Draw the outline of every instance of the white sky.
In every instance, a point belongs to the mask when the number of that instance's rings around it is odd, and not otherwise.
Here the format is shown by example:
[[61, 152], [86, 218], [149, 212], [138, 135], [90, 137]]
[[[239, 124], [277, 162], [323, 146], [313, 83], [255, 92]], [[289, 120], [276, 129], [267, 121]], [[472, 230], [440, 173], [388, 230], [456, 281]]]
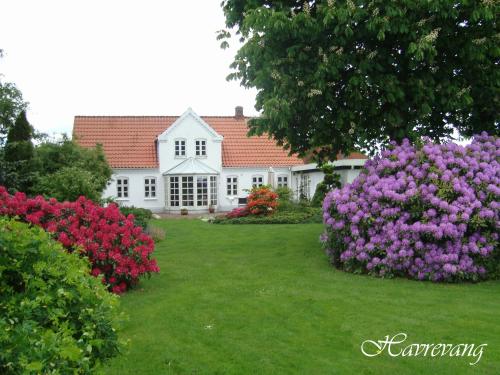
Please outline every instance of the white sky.
[[36, 129], [51, 134], [63, 132], [71, 134], [74, 115], [181, 115], [189, 106], [200, 115], [233, 115], [235, 105], [242, 105], [246, 115], [256, 115], [254, 104], [256, 91], [243, 89], [236, 81], [227, 82], [225, 78], [231, 71], [229, 67], [238, 46], [234, 42], [228, 50], [219, 49], [220, 42], [216, 41], [216, 31], [224, 27], [224, 17], [220, 5], [221, 0], [118, 0], [0, 0], [0, 49], [4, 49], [4, 56], [0, 61], [1, 80], [15, 83], [22, 92], [25, 100], [30, 103], [28, 118]]

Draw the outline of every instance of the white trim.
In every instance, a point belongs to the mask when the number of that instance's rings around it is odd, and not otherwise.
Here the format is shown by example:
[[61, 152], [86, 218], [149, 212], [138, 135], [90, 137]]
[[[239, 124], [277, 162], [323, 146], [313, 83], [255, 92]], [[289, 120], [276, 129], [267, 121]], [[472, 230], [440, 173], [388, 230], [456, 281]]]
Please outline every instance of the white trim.
[[[174, 145], [174, 158], [177, 159], [186, 159], [187, 157], [187, 139], [182, 137], [177, 137], [179, 138], [175, 138], [173, 143]], [[183, 141], [184, 143], [184, 154], [182, 155], [177, 155], [177, 151], [176, 146], [177, 148], [177, 142], [179, 142]], [[179, 143], [179, 151], [181, 151], [181, 144]]]
[[[116, 176], [116, 192], [117, 200], [122, 200], [124, 201], [129, 200], [130, 194], [130, 188], [129, 177], [125, 176]], [[126, 180], [126, 184], [123, 183], [123, 182], [119, 184], [118, 180]], [[123, 196], [119, 196], [118, 190], [119, 186], [121, 189], [121, 195]], [[124, 187], [125, 184], [127, 189], [126, 193], [126, 197], [124, 193], [124, 191], [125, 185]]]
[[[237, 175], [229, 175], [225, 177], [225, 193], [227, 197], [237, 197], [239, 194], [239, 179]], [[235, 178], [236, 180], [236, 194], [234, 194], [234, 183], [233, 179]], [[228, 185], [232, 185], [230, 189], [232, 194], [228, 194]], [[231, 181], [232, 182], [228, 183], [227, 179], [231, 179]]]
[[[253, 174], [251, 177], [252, 188], [257, 187], [265, 186], [264, 185], [264, 175], [260, 174]], [[257, 178], [261, 178], [261, 182], [259, 184], [258, 180], [254, 185], [254, 178], [259, 179]]]
[[[195, 157], [198, 158], [203, 159], [207, 158], [207, 145], [208, 143], [206, 138], [198, 138], [194, 139], [195, 144], [194, 145], [195, 153]], [[202, 143], [200, 143], [200, 153], [203, 149], [204, 153], [204, 154], [197, 155], [197, 142], [204, 142], [204, 144]], [[201, 146], [203, 145], [204, 147]]]
[[[144, 176], [143, 179], [143, 192], [144, 200], [156, 200], [157, 198], [157, 192], [158, 188], [157, 179], [155, 176]], [[149, 185], [149, 196], [146, 196], [146, 179], [150, 180]], [[152, 194], [151, 188], [153, 185], [154, 187], [154, 196], [152, 196], [151, 192]], [[154, 184], [151, 183], [151, 180], [154, 180]]]
[[158, 140], [162, 141], [167, 139], [169, 133], [181, 123], [189, 116], [193, 117], [196, 121], [204, 127], [213, 135], [215, 139], [221, 141], [223, 140], [223, 136], [220, 135], [208, 124], [193, 111], [190, 106], [182, 115], [161, 134], [158, 136]]

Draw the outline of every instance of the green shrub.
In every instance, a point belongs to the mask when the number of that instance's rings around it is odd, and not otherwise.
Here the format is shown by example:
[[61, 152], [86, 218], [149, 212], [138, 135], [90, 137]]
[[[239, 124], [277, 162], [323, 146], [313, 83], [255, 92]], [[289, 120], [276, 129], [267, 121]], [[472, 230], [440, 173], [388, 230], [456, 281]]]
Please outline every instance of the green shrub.
[[321, 223], [322, 219], [321, 210], [318, 208], [307, 208], [300, 211], [278, 211], [271, 215], [265, 216], [249, 216], [233, 218], [228, 218], [225, 216], [219, 216], [214, 219], [212, 223], [221, 224], [291, 224], [314, 223]]
[[130, 214], [134, 215], [134, 221], [136, 225], [140, 226], [145, 230], [146, 230], [148, 225], [148, 221], [152, 218], [152, 211], [148, 209], [135, 207], [133, 206], [126, 206], [128, 207], [123, 206], [125, 207], [120, 207], [120, 211], [126, 216]]
[[311, 201], [311, 205], [315, 207], [321, 207], [324, 199], [327, 193], [332, 190], [341, 187], [340, 179], [340, 175], [335, 172], [333, 165], [327, 164], [321, 168], [324, 174], [324, 178], [322, 182], [317, 185], [315, 193]]
[[44, 195], [47, 198], [54, 198], [61, 202], [66, 201], [76, 201], [80, 196], [84, 196], [89, 199], [95, 202], [99, 202], [101, 194], [100, 183], [91, 172], [74, 166], [64, 167], [54, 173], [40, 177], [33, 189], [38, 194]]
[[75, 254], [69, 254], [42, 229], [9, 219], [0, 217], [0, 374], [28, 374], [32, 373], [55, 374], [92, 374], [98, 364], [119, 353], [119, 346], [115, 326], [117, 322], [117, 297], [107, 292], [99, 280], [89, 275], [89, 262]]
[[275, 191], [278, 195], [278, 200], [280, 205], [284, 203], [289, 202], [291, 201], [293, 196], [293, 192], [290, 188], [286, 187], [279, 187], [275, 189]]

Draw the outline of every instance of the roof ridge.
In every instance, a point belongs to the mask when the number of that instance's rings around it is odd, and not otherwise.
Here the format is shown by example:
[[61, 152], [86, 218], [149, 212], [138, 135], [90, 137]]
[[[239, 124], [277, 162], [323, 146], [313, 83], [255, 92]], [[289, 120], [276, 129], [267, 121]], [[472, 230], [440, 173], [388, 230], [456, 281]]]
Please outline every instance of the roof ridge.
[[[175, 117], [177, 118], [182, 116], [180, 115], [75, 115], [74, 118], [158, 118]], [[198, 117], [207, 118], [217, 118], [240, 119], [250, 119], [255, 117], [244, 116], [239, 118], [234, 116], [228, 115], [201, 115]]]

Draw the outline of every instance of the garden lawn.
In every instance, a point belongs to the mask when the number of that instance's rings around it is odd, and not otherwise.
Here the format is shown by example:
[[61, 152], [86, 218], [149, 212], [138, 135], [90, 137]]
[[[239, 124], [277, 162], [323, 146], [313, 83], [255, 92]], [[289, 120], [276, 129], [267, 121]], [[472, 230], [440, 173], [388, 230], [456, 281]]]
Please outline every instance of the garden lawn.
[[[477, 284], [437, 284], [400, 279], [387, 280], [345, 273], [332, 268], [318, 241], [323, 226], [316, 224], [288, 225], [215, 225], [196, 220], [163, 220], [152, 222], [167, 231], [167, 239], [157, 245], [156, 254], [161, 270], [160, 274], [142, 282], [137, 289], [122, 296], [121, 307], [130, 317], [122, 332], [122, 337], [131, 340], [128, 352], [112, 361], [104, 370], [106, 374], [421, 374], [500, 374], [500, 282], [488, 282]], [[359, 345], [366, 339], [377, 340], [400, 332], [408, 333], [407, 343], [487, 343], [482, 359], [476, 366], [469, 366], [476, 359], [463, 357], [391, 358], [386, 352], [374, 358], [363, 357]]]

